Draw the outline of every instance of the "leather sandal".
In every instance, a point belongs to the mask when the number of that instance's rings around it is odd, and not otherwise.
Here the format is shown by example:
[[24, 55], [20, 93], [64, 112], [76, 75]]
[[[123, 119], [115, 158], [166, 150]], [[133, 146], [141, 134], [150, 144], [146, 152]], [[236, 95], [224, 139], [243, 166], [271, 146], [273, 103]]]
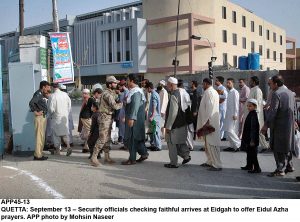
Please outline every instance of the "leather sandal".
[[178, 168], [178, 166], [170, 164], [164, 164], [164, 167], [169, 168]]
[[142, 156], [137, 160], [135, 161], [139, 163], [144, 161], [148, 159], [148, 156]]
[[125, 165], [132, 165], [136, 164], [136, 161], [128, 160], [126, 161], [124, 161], [120, 164]]

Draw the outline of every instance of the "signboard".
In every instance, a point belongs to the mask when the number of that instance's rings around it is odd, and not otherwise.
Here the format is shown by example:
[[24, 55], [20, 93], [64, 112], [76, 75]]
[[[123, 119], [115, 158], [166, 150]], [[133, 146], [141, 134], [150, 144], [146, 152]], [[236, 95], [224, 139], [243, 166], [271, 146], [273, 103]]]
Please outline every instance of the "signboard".
[[69, 33], [60, 32], [58, 33], [49, 33], [52, 47], [53, 57], [53, 82], [56, 83], [70, 83], [74, 82], [74, 73], [72, 57], [70, 40], [69, 37]]
[[48, 69], [48, 62], [47, 49], [45, 48], [40, 48], [40, 64], [42, 65], [42, 69]]
[[124, 68], [132, 68], [133, 66], [133, 62], [129, 61], [131, 62], [125, 62], [121, 63], [121, 67]]

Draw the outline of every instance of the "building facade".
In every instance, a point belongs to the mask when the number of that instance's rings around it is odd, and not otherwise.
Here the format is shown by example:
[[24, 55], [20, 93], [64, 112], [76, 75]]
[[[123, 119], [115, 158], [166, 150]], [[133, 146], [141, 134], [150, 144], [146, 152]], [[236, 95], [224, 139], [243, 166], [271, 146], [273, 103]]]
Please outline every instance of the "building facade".
[[[194, 73], [206, 69], [212, 56], [218, 57], [214, 65], [229, 65], [233, 67], [238, 67], [238, 58], [241, 56], [246, 56], [250, 53], [260, 53], [260, 68], [263, 70], [271, 69], [282, 70], [286, 69], [286, 43], [287, 39], [285, 30], [266, 21], [257, 16], [252, 12], [227, 0], [181, 0], [179, 23], [178, 59], [179, 61], [178, 73]], [[147, 78], [157, 80], [163, 75], [169, 75], [173, 73], [172, 61], [175, 56], [175, 46], [177, 11], [177, 5], [171, 0], [143, 0], [143, 9], [144, 17], [147, 21], [148, 67]], [[193, 35], [203, 37], [199, 40], [189, 38]]]
[[[73, 17], [60, 20], [60, 31], [70, 33], [70, 37], [73, 55], [73, 60], [75, 64], [75, 79], [80, 76], [83, 84], [89, 85], [98, 82], [104, 82], [106, 75], [125, 75], [129, 73], [139, 73], [143, 74], [147, 71], [146, 36], [146, 20], [142, 18], [142, 2], [138, 1], [132, 3], [118, 6]], [[13, 62], [18, 60], [17, 56], [18, 46], [18, 32], [13, 32], [0, 35], [1, 40], [5, 53], [4, 59], [5, 67], [7, 67], [8, 62]], [[48, 33], [53, 31], [52, 27], [52, 23], [49, 23], [25, 29], [24, 35], [40, 35], [49, 36]], [[48, 48], [52, 47], [48, 38]]]
[[[75, 77], [80, 76], [83, 84], [91, 84], [104, 81], [106, 75], [112, 74], [121, 76], [130, 73], [140, 73], [155, 83], [166, 76], [174, 73], [172, 62], [175, 56], [175, 48], [177, 13], [177, 1], [171, 0], [143, 0], [81, 15], [60, 20], [61, 31], [70, 32], [74, 63], [76, 64]], [[246, 56], [250, 53], [260, 53], [260, 70], [284, 70], [291, 65], [295, 70], [296, 66], [295, 39], [287, 37], [285, 30], [266, 21], [257, 16], [252, 12], [227, 0], [181, 0], [179, 20], [178, 39], [178, 54], [179, 66], [177, 70], [177, 74], [193, 74], [208, 69], [208, 63], [212, 57], [218, 57], [214, 65], [228, 65], [232, 67], [238, 67], [239, 56]], [[7, 67], [8, 61], [16, 61], [15, 52], [18, 48], [18, 31], [0, 35], [2, 45], [4, 49], [4, 66]], [[48, 36], [48, 32], [52, 32], [52, 22], [25, 29], [25, 35], [43, 35]], [[287, 50], [287, 44], [292, 44], [292, 49]], [[202, 38], [192, 39], [192, 35]], [[50, 40], [47, 45], [50, 49]]]

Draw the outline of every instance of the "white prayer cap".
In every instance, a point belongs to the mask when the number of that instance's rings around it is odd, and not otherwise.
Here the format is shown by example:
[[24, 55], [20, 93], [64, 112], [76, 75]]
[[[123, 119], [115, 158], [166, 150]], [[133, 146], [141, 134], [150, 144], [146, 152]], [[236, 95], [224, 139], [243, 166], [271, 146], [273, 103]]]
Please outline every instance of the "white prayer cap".
[[159, 83], [164, 86], [166, 85], [166, 84], [165, 80], [161, 80]]
[[62, 84], [59, 84], [59, 88], [63, 90], [66, 90], [66, 86]]
[[103, 90], [103, 88], [101, 84], [99, 83], [95, 83], [97, 84], [93, 85], [92, 90], [93, 91], [98, 88], [102, 90]]
[[176, 85], [178, 84], [178, 80], [176, 78], [172, 77], [171, 76], [168, 80], [168, 82]]
[[84, 89], [83, 88], [82, 93], [86, 93], [89, 94], [90, 92], [90, 90], [88, 89]]
[[247, 103], [251, 103], [256, 105], [257, 107], [258, 105], [258, 103], [256, 99], [249, 99], [248, 98]]

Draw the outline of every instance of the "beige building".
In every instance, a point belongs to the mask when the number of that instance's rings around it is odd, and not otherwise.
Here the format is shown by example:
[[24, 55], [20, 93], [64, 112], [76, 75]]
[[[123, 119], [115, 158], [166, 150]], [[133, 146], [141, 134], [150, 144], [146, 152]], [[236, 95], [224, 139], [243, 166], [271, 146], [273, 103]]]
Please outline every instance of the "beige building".
[[[238, 67], [238, 58], [252, 52], [260, 53], [260, 68], [264, 70], [269, 69], [286, 70], [286, 41], [287, 39], [285, 30], [268, 22], [257, 16], [252, 12], [227, 0], [181, 0], [179, 21], [178, 46], [178, 59], [180, 63], [178, 69], [178, 73], [194, 73], [202, 70], [206, 70], [210, 61], [212, 56], [216, 56], [217, 59], [214, 65], [219, 65], [228, 64], [234, 67]], [[172, 62], [175, 56], [176, 23], [177, 17], [177, 1], [171, 0], [143, 0], [143, 11], [144, 17], [147, 21], [147, 49], [148, 69], [145, 77], [155, 82], [167, 75], [172, 75], [174, 68]], [[203, 37], [199, 40], [189, 38], [193, 35], [198, 36]]]
[[300, 48], [296, 48], [295, 44], [293, 43], [291, 48], [287, 49], [287, 58], [286, 69], [289, 70], [300, 70]]

